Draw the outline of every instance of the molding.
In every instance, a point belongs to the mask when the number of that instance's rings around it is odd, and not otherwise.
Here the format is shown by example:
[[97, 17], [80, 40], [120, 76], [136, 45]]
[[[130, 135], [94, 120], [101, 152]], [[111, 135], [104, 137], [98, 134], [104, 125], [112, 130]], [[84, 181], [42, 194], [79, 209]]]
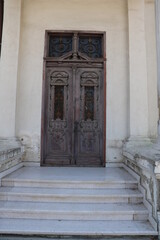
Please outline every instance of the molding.
[[130, 147], [145, 146], [149, 146], [153, 144], [150, 138], [141, 136], [130, 136], [126, 141], [124, 147], [126, 148]]

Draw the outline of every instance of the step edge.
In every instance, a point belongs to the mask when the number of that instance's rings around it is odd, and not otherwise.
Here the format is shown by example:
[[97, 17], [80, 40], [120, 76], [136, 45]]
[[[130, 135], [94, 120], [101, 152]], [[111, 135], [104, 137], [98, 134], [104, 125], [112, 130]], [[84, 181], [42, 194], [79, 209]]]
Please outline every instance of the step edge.
[[8, 230], [0, 230], [0, 234], [14, 234], [31, 235], [44, 235], [59, 236], [97, 236], [95, 237], [99, 236], [103, 237], [108, 236], [158, 236], [158, 232], [153, 230], [154, 231], [150, 231], [136, 232], [137, 231], [125, 232], [126, 231], [118, 232], [108, 231], [107, 233], [105, 232], [98, 233], [96, 232], [91, 233], [89, 232], [81, 233], [83, 232], [66, 232], [53, 232], [47, 231], [43, 232], [31, 231], [26, 230], [20, 231], [16, 230], [12, 231], [7, 229]]
[[[77, 194], [77, 195], [70, 195], [70, 194], [68, 195], [68, 194], [63, 194], [63, 195], [62, 194], [39, 194], [39, 193], [37, 193], [35, 194], [35, 193], [13, 193], [13, 192], [0, 192], [0, 196], [7, 196], [8, 195], [8, 196], [10, 195], [10, 196], [18, 195], [18, 196], [20, 195], [21, 196], [23, 197], [23, 196], [35, 196], [36, 197], [37, 196], [37, 197], [40, 197], [41, 196], [41, 197], [71, 197], [71, 198], [83, 197], [83, 198], [107, 198], [108, 197], [108, 198], [112, 198], [112, 197], [142, 197], [143, 198], [143, 195], [141, 193], [133, 194], [131, 192], [130, 194], [122, 194], [122, 195], [116, 195], [116, 194], [115, 195], [112, 195], [110, 194], [110, 195], [98, 195], [98, 196], [97, 195], [79, 195]], [[22, 196], [22, 194], [24, 195]]]
[[94, 181], [96, 180], [92, 181], [93, 180], [88, 181], [87, 179], [87, 181], [81, 180], [83, 181], [69, 180], [43, 180], [37, 179], [39, 180], [33, 179], [24, 179], [26, 180], [20, 179], [14, 179], [14, 178], [12, 179], [2, 178], [2, 183], [6, 181], [7, 182], [18, 182], [22, 183], [26, 182], [27, 183], [31, 182], [40, 183], [54, 183], [52, 184], [59, 183], [59, 184], [63, 183], [68, 184], [66, 183], [73, 184], [77, 183], [82, 184], [80, 183], [87, 184], [107, 184], [105, 183], [109, 184], [113, 183], [116, 184], [120, 184], [131, 183], [138, 184], [138, 181], [136, 180], [119, 180], [121, 181], [117, 180], [118, 181], [110, 180], [105, 180], [99, 181], [101, 180]]
[[0, 212], [12, 212], [10, 213], [19, 212], [36, 213], [44, 213], [55, 214], [53, 213], [62, 214], [70, 214], [68, 213], [75, 214], [86, 214], [90, 213], [93, 214], [91, 213], [98, 214], [115, 214], [113, 215], [120, 214], [149, 214], [147, 210], [129, 210], [125, 211], [121, 210], [120, 212], [120, 210], [116, 211], [112, 210], [108, 211], [109, 210], [94, 211], [92, 210], [88, 211], [90, 210], [82, 211], [73, 211], [73, 213], [70, 209], [70, 211], [63, 211], [47, 210], [37, 210], [39, 209], [34, 210], [18, 209], [13, 209], [3, 208], [5, 209], [0, 209]]

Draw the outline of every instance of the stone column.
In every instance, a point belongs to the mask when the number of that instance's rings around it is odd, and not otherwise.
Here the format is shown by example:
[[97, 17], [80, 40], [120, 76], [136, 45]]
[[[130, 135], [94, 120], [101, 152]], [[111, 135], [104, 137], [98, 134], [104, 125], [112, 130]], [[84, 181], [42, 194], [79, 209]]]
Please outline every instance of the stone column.
[[160, 66], [159, 68], [160, 64], [160, 0], [156, 0], [155, 2], [156, 8], [156, 29], [157, 45], [157, 67], [158, 65], [157, 69], [158, 83], [158, 98], [159, 114], [159, 136], [160, 134]]
[[144, 142], [148, 141], [148, 100], [147, 79], [147, 65], [146, 52], [145, 29], [145, 24], [144, 9], [145, 5], [144, 0], [128, 0], [128, 15], [129, 37], [129, 75], [130, 107], [130, 141], [138, 142]]
[[18, 67], [19, 44], [20, 38], [20, 33], [21, 11], [21, 0], [4, 0], [4, 19], [2, 39], [2, 46], [0, 64], [0, 138], [9, 139], [15, 138], [15, 124], [16, 102], [16, 91], [17, 87]]

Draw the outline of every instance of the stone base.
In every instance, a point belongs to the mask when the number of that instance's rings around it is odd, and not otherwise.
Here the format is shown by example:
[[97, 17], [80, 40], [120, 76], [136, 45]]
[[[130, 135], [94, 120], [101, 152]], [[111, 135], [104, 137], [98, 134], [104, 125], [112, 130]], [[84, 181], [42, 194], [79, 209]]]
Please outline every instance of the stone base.
[[10, 138], [0, 138], [0, 151], [6, 150], [7, 149], [11, 149], [21, 147], [21, 143], [18, 138], [14, 137]]
[[2, 139], [1, 137], [0, 142], [0, 172], [3, 172], [15, 166], [23, 161], [24, 149], [24, 147], [22, 147], [20, 141], [16, 138], [8, 138]]
[[133, 147], [131, 148], [142, 146], [151, 146], [153, 144], [150, 138], [139, 136], [132, 136], [126, 141], [125, 146], [128, 147]]

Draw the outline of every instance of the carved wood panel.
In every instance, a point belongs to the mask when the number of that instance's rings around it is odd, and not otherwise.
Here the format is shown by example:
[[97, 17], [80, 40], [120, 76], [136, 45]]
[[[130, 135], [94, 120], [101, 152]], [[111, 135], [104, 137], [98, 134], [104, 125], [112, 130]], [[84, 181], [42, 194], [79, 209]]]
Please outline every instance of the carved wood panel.
[[65, 165], [74, 164], [82, 166], [98, 166], [102, 165], [103, 155], [103, 151], [102, 147], [103, 143], [103, 116], [102, 112], [103, 94], [103, 87], [102, 68], [81, 68], [77, 67], [69, 68], [55, 67], [47, 69], [48, 91], [47, 116], [47, 120], [46, 154], [46, 163], [51, 163], [58, 165]]
[[103, 107], [103, 88], [102, 69], [82, 69], [77, 69], [77, 80], [79, 87], [79, 99], [76, 104], [80, 106], [80, 110], [77, 114], [76, 118], [77, 126], [76, 130], [77, 146], [75, 146], [76, 150], [76, 164], [81, 165], [92, 165], [94, 166], [103, 164], [102, 163], [103, 156], [102, 152], [103, 134], [102, 135], [103, 129], [103, 122], [102, 124], [103, 115], [102, 111]]
[[68, 68], [47, 68], [48, 91], [47, 117], [46, 127], [47, 131], [46, 144], [46, 162], [51, 163], [59, 162], [58, 164], [64, 163], [65, 164], [71, 164], [72, 156], [72, 149], [71, 145], [72, 139], [72, 123], [73, 121], [71, 117], [72, 111], [72, 70]]
[[105, 112], [104, 103], [105, 94], [104, 87], [104, 64], [105, 60], [104, 47], [104, 37], [103, 33], [86, 33], [75, 31], [71, 32], [69, 31], [65, 33], [63, 32], [56, 33], [52, 32], [46, 35], [46, 45], [44, 61], [45, 71], [44, 87], [43, 94], [44, 98], [42, 126], [42, 164], [58, 165], [59, 166], [66, 165], [89, 166], [103, 166], [104, 162], [104, 144], [105, 140], [104, 127]]

